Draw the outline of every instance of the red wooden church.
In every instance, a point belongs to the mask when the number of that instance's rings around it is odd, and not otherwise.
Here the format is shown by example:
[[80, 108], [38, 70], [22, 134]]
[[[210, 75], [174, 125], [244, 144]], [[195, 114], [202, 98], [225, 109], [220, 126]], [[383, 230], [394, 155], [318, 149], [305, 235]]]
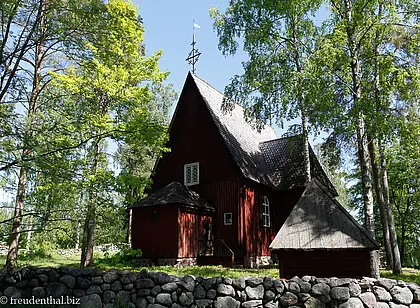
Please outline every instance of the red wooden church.
[[132, 216], [132, 247], [142, 249], [144, 257], [159, 263], [178, 264], [235, 264], [252, 267], [270, 263], [273, 257], [278, 256], [282, 277], [308, 274], [327, 275], [329, 269], [334, 269], [334, 276], [360, 276], [369, 274], [369, 251], [377, 248], [377, 244], [335, 199], [337, 192], [327, 177], [312, 150], [310, 154], [312, 181], [305, 184], [303, 169], [302, 136], [278, 138], [272, 128], [267, 125], [259, 132], [244, 120], [244, 110], [238, 104], [230, 113], [221, 112], [223, 94], [195, 75], [189, 72], [180, 97], [169, 130], [171, 151], [157, 160], [152, 175], [153, 181], [152, 190], [148, 197], [131, 206]]

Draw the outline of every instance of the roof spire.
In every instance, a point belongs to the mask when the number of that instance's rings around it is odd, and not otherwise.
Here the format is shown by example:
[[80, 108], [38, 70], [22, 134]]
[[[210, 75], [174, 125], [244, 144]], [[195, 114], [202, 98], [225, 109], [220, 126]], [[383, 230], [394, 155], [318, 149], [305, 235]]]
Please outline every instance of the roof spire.
[[196, 43], [195, 38], [195, 29], [199, 29], [201, 27], [193, 21], [193, 32], [192, 49], [189, 54], [186, 60], [191, 66], [192, 64], [192, 72], [195, 73], [195, 64], [197, 63], [198, 59], [201, 54], [195, 46]]

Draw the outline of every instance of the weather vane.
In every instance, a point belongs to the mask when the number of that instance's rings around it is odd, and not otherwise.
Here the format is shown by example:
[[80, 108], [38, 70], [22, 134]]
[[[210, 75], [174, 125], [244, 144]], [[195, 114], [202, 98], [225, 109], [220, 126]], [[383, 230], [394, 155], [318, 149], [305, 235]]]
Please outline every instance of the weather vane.
[[193, 23], [193, 40], [191, 46], [192, 44], [192, 49], [189, 54], [186, 60], [191, 66], [192, 64], [192, 72], [195, 73], [195, 65], [197, 62], [201, 54], [195, 46], [196, 43], [195, 38], [195, 29], [199, 29], [200, 27], [199, 25], [194, 22]]

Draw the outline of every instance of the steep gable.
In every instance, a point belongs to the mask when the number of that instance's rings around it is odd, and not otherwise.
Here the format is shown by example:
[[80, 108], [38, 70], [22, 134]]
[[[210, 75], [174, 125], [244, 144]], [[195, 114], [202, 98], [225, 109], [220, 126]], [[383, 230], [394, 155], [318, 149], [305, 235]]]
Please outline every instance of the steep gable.
[[199, 162], [199, 183], [207, 183], [232, 179], [239, 179], [241, 175], [241, 171], [236, 164], [229, 150], [219, 132], [219, 130], [191, 74], [189, 74], [186, 80], [169, 127], [169, 137], [168, 146], [170, 150], [157, 160], [152, 173], [153, 180], [152, 191], [160, 189], [172, 182], [177, 182], [184, 183], [184, 165]]
[[283, 249], [286, 250], [309, 250], [320, 249], [324, 250], [351, 249], [377, 249], [378, 245], [344, 208], [339, 204], [317, 180], [312, 180], [307, 186], [304, 192], [279, 231], [270, 246], [270, 249], [275, 250]]
[[[201, 104], [200, 108], [205, 109], [205, 114], [215, 126], [215, 134], [221, 137], [229, 157], [233, 162], [232, 166], [238, 169], [244, 177], [274, 189], [283, 190], [305, 186], [303, 159], [303, 139], [301, 135], [283, 138], [278, 138], [273, 128], [268, 125], [264, 125], [261, 130], [257, 130], [245, 120], [243, 108], [235, 103], [233, 110], [229, 112], [222, 112], [223, 94], [193, 73], [189, 72], [170, 126], [170, 134], [174, 133], [172, 129], [181, 108], [184, 117], [176, 122], [185, 121], [194, 121], [191, 114], [186, 119], [184, 113], [193, 113], [197, 106], [185, 105], [188, 94], [191, 89], [198, 93], [199, 99], [194, 104]], [[317, 178], [322, 184], [329, 188], [332, 194], [338, 194], [326, 175], [311, 148], [310, 149], [311, 171], [313, 178]], [[181, 181], [177, 178], [171, 178], [171, 181]], [[197, 135], [192, 141], [197, 142]], [[179, 129], [176, 134], [180, 134]], [[190, 131], [191, 127], [186, 130]], [[156, 171], [156, 163], [154, 171]]]
[[250, 123], [246, 122], [244, 115], [244, 109], [236, 103], [234, 109], [230, 112], [222, 112], [222, 104], [224, 96], [221, 92], [214, 88], [194, 74], [190, 73], [212, 116], [215, 123], [229, 150], [235, 161], [245, 177], [255, 181], [271, 186], [270, 182], [263, 170], [265, 169], [265, 163], [259, 145], [262, 142], [278, 138], [272, 127], [266, 125], [259, 131], [253, 128]]

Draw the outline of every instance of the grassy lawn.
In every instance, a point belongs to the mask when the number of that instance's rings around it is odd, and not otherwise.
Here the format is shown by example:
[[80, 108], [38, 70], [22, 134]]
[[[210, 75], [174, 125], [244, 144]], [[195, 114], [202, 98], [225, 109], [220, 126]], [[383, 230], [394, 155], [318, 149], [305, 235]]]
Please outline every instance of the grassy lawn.
[[393, 276], [392, 271], [381, 271], [381, 277], [383, 277], [398, 280], [402, 280], [408, 282], [412, 282], [416, 283], [420, 285], [420, 272], [419, 270], [411, 269], [403, 269], [403, 274], [401, 275], [394, 275]]
[[[278, 278], [278, 269], [275, 265], [264, 268], [258, 269], [226, 268], [219, 266], [192, 266], [180, 268], [169, 266], [158, 266], [146, 267], [136, 266], [127, 262], [119, 262], [111, 257], [106, 257], [101, 253], [95, 253], [94, 258], [95, 262], [94, 267], [104, 270], [114, 269], [125, 270], [140, 271], [143, 269], [150, 271], [157, 271], [164, 272], [170, 275], [181, 276], [189, 274], [194, 276], [213, 277], [224, 276], [222, 277], [236, 278], [250, 276], [264, 276]], [[75, 254], [68, 256], [60, 255], [56, 253], [52, 253], [49, 257], [27, 256], [20, 256], [19, 267], [31, 266], [40, 267], [58, 267], [63, 266], [79, 268], [80, 254]], [[5, 264], [6, 256], [0, 256], [0, 264]]]
[[[80, 262], [80, 255], [72, 255], [68, 257], [63, 256], [56, 254], [54, 254], [48, 257], [32, 256], [19, 256], [19, 267], [33, 266], [36, 267], [59, 267], [63, 266], [74, 267], [78, 267]], [[0, 264], [4, 265], [6, 261], [6, 256], [1, 254], [0, 259]]]
[[[135, 266], [127, 262], [121, 262], [112, 257], [105, 257], [103, 253], [97, 252], [94, 257], [95, 263], [94, 267], [104, 270], [108, 270], [112, 268], [123, 270], [141, 271], [143, 269], [150, 271], [159, 271], [164, 272], [170, 275], [181, 276], [189, 274], [194, 276], [213, 277], [217, 277], [221, 276], [225, 277], [236, 278], [250, 276], [260, 276], [278, 278], [279, 276], [277, 265], [273, 265], [258, 269], [226, 268], [219, 266], [192, 266], [180, 268], [169, 266], [159, 266], [145, 267]], [[68, 254], [64, 255], [56, 253], [52, 253], [47, 257], [31, 256], [21, 256], [19, 264], [20, 267], [30, 266], [43, 267], [58, 267], [62, 266], [75, 267], [79, 267], [80, 254]], [[389, 271], [381, 271], [381, 276], [392, 279], [401, 280], [408, 282], [414, 282], [420, 285], [420, 271], [412, 269], [404, 269], [403, 274], [399, 276], [395, 276]], [[0, 256], [0, 262], [5, 265], [5, 256]]]

